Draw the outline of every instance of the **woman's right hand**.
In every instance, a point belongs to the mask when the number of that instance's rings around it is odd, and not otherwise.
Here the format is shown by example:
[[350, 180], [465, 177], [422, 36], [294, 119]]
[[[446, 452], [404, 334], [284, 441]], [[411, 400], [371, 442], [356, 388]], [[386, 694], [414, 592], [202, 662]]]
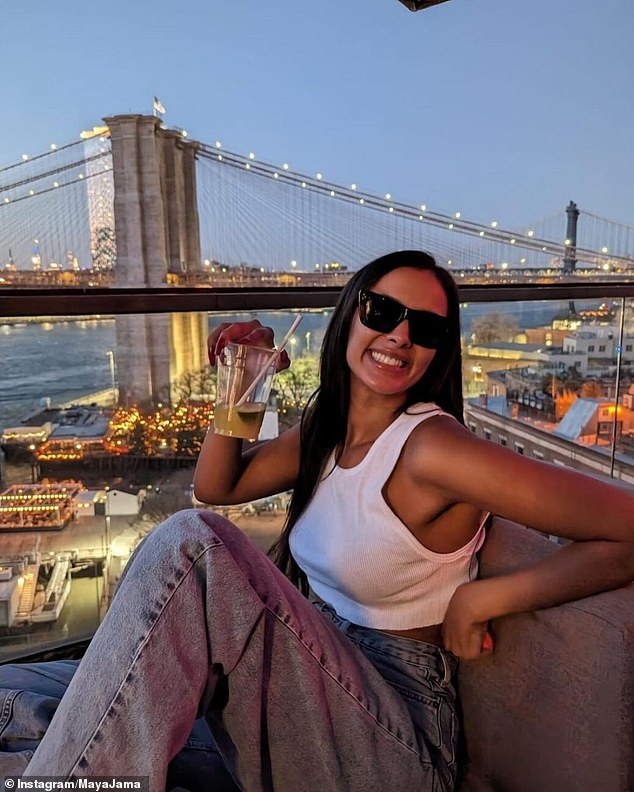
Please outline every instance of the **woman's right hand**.
[[[263, 326], [257, 319], [247, 322], [222, 323], [212, 330], [207, 339], [208, 354], [210, 365], [215, 366], [217, 357], [228, 343], [240, 343], [274, 349], [274, 334], [272, 328]], [[290, 359], [284, 349], [278, 357], [276, 371], [282, 371], [290, 366]]]

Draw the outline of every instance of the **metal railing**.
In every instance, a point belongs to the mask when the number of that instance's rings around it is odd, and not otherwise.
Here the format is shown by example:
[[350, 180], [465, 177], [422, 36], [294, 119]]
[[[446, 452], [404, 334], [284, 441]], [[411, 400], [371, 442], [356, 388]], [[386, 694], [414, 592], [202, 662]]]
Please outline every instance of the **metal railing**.
[[[0, 293], [0, 317], [49, 315], [53, 316], [103, 314], [154, 313], [195, 311], [274, 310], [283, 309], [324, 308], [333, 306], [341, 290], [339, 287], [292, 287], [238, 288], [135, 288], [102, 289], [98, 288], [14, 289]], [[465, 302], [510, 302], [543, 300], [628, 299], [634, 298], [634, 282], [584, 283], [507, 285], [497, 284], [488, 285], [458, 284], [460, 299]]]

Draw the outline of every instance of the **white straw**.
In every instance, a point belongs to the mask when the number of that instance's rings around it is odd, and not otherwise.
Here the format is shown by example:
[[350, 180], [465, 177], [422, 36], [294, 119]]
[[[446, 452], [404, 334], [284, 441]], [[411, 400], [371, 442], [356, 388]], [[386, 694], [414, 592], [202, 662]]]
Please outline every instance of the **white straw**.
[[276, 364], [281, 354], [303, 317], [301, 315], [297, 315], [288, 331], [277, 349], [272, 351], [273, 353], [271, 357], [257, 374], [254, 379], [235, 405], [236, 408], [242, 406], [251, 394], [259, 382], [265, 375], [272, 365]]

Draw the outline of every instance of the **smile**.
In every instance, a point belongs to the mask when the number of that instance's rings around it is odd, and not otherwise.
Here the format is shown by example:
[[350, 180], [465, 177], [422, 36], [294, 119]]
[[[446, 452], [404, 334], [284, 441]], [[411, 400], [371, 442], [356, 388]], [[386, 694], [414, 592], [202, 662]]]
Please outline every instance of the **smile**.
[[382, 365], [400, 368], [405, 368], [407, 364], [402, 360], [374, 350], [370, 350], [370, 355], [374, 361]]

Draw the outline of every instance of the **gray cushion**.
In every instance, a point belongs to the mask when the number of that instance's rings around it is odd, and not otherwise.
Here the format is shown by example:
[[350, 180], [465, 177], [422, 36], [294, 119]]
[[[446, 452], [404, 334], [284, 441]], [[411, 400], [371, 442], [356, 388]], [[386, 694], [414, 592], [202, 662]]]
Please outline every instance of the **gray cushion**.
[[[461, 792], [625, 792], [634, 790], [634, 584], [624, 588], [546, 610], [504, 617], [492, 624], [497, 648], [489, 658], [460, 663], [459, 682], [464, 717], [468, 772]], [[515, 523], [495, 518], [481, 556], [480, 575], [485, 578], [527, 565], [557, 550], [557, 546], [541, 535]]]

